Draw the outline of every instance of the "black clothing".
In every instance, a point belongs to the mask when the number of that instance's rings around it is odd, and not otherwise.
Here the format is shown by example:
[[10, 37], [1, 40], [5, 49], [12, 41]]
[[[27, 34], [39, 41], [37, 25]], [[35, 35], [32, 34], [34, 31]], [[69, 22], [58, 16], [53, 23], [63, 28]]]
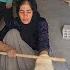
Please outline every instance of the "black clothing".
[[24, 24], [20, 21], [18, 20], [20, 19], [13, 20], [15, 21], [11, 20], [11, 23], [10, 23], [4, 27], [2, 31], [1, 32], [0, 40], [4, 40], [3, 39], [5, 35], [9, 30], [14, 28], [18, 30], [20, 33], [21, 37], [32, 49], [40, 51], [47, 49], [49, 49], [49, 45], [48, 32], [48, 25], [45, 19], [40, 17], [41, 18], [36, 18], [39, 20], [34, 21], [33, 19], [34, 23], [32, 22], [31, 22], [28, 24]]

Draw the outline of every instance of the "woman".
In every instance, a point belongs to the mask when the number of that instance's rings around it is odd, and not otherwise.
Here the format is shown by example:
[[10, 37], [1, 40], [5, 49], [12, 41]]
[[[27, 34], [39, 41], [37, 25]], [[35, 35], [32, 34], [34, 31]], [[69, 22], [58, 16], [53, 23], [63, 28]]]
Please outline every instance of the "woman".
[[[34, 59], [20, 58], [15, 56], [16, 53], [20, 53], [34, 55], [36, 54], [37, 55], [48, 54], [49, 47], [48, 32], [48, 25], [45, 19], [39, 16], [38, 12], [37, 11], [36, 5], [33, 5], [35, 4], [31, 1], [27, 0], [23, 0], [23, 1], [19, 3], [17, 11], [18, 11], [18, 18], [15, 19], [10, 21], [10, 23], [4, 27], [4, 28], [1, 32], [1, 40], [3, 40], [3, 42], [0, 42], [0, 51], [3, 51], [8, 52], [8, 56], [10, 57], [5, 56], [2, 56], [1, 54], [1, 63], [0, 68], [2, 68], [2, 70], [7, 70], [5, 69], [10, 70], [32, 70], [34, 69], [35, 61]], [[13, 58], [9, 58], [11, 57], [15, 57]]]

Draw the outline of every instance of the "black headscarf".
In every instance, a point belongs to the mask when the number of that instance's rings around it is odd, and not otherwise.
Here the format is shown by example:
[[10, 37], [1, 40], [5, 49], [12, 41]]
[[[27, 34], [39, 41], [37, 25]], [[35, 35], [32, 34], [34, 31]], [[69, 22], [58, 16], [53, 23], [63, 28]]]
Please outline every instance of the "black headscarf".
[[31, 5], [33, 12], [34, 10], [37, 11], [37, 5], [36, 0], [18, 0], [17, 5], [17, 10], [18, 12], [21, 5], [21, 3], [22, 5], [24, 1], [29, 1], [29, 2]]
[[[17, 10], [17, 14], [18, 14], [20, 7], [23, 3], [23, 2], [28, 1], [30, 4], [31, 8], [33, 11], [33, 15], [32, 20], [36, 20], [34, 22], [40, 18], [40, 15], [38, 11], [37, 10], [37, 5], [36, 0], [20, 0], [18, 1]], [[19, 19], [19, 14], [18, 17]]]

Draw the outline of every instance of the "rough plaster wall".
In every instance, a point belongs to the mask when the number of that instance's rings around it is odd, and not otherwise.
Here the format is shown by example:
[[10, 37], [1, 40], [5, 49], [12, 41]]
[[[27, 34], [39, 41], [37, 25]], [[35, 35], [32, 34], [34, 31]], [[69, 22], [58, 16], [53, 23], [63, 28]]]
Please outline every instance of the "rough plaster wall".
[[70, 54], [69, 56], [70, 50], [70, 40], [65, 40], [62, 38], [62, 34], [61, 31], [64, 24], [70, 24], [70, 8], [66, 3], [65, 4], [63, 0], [37, 0], [38, 8], [39, 13], [40, 11], [41, 16], [43, 16], [47, 19], [49, 27], [49, 34], [50, 46], [52, 50], [52, 55], [54, 56], [63, 57], [67, 60], [66, 61], [65, 63], [57, 62], [53, 62], [54, 68], [56, 70], [70, 70]]

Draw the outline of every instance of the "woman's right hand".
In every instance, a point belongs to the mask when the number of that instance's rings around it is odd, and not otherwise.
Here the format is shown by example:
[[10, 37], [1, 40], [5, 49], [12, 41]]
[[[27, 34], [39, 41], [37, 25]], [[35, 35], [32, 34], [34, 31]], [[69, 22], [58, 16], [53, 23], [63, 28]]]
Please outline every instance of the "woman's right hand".
[[16, 49], [9, 47], [11, 46], [4, 43], [1, 41], [0, 42], [0, 51], [5, 52], [7, 52], [9, 58], [10, 57], [14, 57], [15, 59], [16, 55]]
[[7, 51], [8, 57], [15, 58], [16, 58], [16, 50], [12, 48]]

